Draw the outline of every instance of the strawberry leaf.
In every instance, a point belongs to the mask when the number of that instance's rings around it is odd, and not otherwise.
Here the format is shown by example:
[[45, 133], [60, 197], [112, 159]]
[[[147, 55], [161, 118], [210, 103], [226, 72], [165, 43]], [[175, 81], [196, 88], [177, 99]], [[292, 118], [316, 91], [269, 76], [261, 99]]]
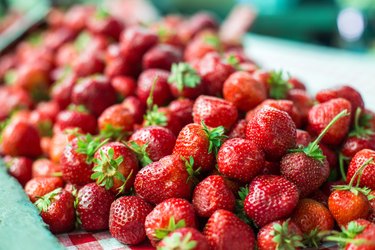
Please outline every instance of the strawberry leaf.
[[268, 83], [270, 87], [270, 89], [269, 96], [274, 99], [286, 99], [288, 91], [292, 88], [292, 86], [289, 82], [289, 78], [290, 77], [286, 78], [284, 72], [280, 70], [281, 71], [271, 71], [268, 79]]
[[354, 123], [354, 127], [352, 131], [349, 133], [349, 137], [363, 138], [365, 139], [374, 134], [374, 132], [370, 129], [366, 129], [366, 127], [362, 126], [361, 127], [360, 120], [362, 112], [361, 108], [357, 108], [355, 115]]
[[62, 189], [63, 188], [58, 188], [54, 190], [41, 197], [34, 203], [40, 212], [45, 212], [47, 211], [49, 206], [50, 206], [52, 202], [55, 197], [56, 196], [61, 193]]
[[78, 138], [76, 151], [77, 153], [86, 155], [86, 163], [90, 165], [93, 161], [93, 157], [95, 153], [100, 147], [108, 142], [108, 139], [104, 140], [101, 139], [101, 137], [95, 137], [90, 134], [86, 134], [86, 136], [80, 136], [76, 138]]
[[185, 224], [186, 226], [185, 220], [181, 220], [176, 223], [174, 217], [170, 217], [169, 224], [167, 228], [156, 229], [155, 232], [155, 237], [160, 240], [161, 240], [166, 237], [169, 233], [174, 231], [177, 229], [185, 227]]
[[229, 65], [233, 66], [233, 68], [237, 69], [235, 70], [240, 70], [240, 64], [238, 59], [235, 55], [231, 54], [227, 57], [226, 61]]
[[209, 129], [206, 125], [202, 119], [201, 126], [202, 124], [202, 128], [207, 135], [209, 142], [208, 154], [214, 152], [215, 156], [217, 155], [218, 151], [222, 144], [224, 139], [228, 137], [225, 134], [224, 136], [225, 130], [223, 126], [221, 126], [211, 129]]
[[176, 64], [174, 63], [171, 68], [171, 73], [168, 79], [168, 83], [169, 83], [176, 86], [180, 93], [183, 91], [184, 87], [191, 88], [193, 88], [200, 84], [201, 80], [200, 76], [197, 74], [196, 70], [192, 68], [189, 64], [185, 63], [180, 63]]
[[301, 248], [305, 247], [301, 240], [303, 240], [301, 236], [293, 233], [289, 231], [289, 226], [288, 228], [289, 220], [289, 219], [282, 223], [283, 224], [275, 223], [273, 225], [273, 232], [272, 230], [271, 234], [273, 237], [272, 241], [276, 243], [277, 246], [276, 249], [292, 249]]
[[124, 144], [136, 154], [139, 161], [141, 162], [142, 166], [146, 166], [152, 163], [153, 162], [150, 158], [147, 152], [147, 148], [149, 143], [144, 144], [140, 146], [136, 142], [132, 141], [129, 142]]
[[193, 250], [197, 246], [197, 242], [191, 239], [192, 238], [192, 234], [190, 232], [186, 234], [184, 238], [183, 239], [181, 234], [173, 234], [164, 238], [163, 241], [163, 246], [158, 248], [160, 250], [182, 249], [185, 250]]
[[119, 141], [123, 138], [127, 136], [127, 132], [125, 131], [120, 127], [116, 127], [110, 124], [106, 124], [104, 128], [100, 132], [100, 136], [103, 138], [108, 139], [106, 138], [111, 138], [116, 140]]
[[163, 126], [163, 127], [167, 126], [167, 118], [164, 112], [160, 112], [157, 105], [154, 105], [151, 110], [148, 110], [145, 115], [144, 118], [146, 127], [149, 126], [157, 125], [158, 126]]

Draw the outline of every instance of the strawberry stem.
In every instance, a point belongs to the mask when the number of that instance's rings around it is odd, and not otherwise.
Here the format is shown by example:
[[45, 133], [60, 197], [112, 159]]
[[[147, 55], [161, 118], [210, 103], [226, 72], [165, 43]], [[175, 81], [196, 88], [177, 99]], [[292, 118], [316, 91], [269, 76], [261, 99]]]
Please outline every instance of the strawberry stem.
[[184, 161], [186, 169], [189, 175], [188, 179], [187, 177], [186, 183], [192, 181], [194, 185], [198, 184], [199, 180], [195, 177], [200, 174], [200, 168], [194, 170], [194, 159], [191, 155], [189, 158], [189, 160], [188, 160], [181, 156], [181, 159]]
[[197, 86], [201, 81], [201, 79], [194, 68], [192, 68], [189, 64], [180, 62], [182, 63], [174, 64], [176, 63], [172, 64], [171, 70], [171, 74], [168, 79], [168, 83], [172, 84], [176, 86], [180, 93], [182, 92], [184, 87], [193, 88]]
[[302, 237], [299, 235], [290, 232], [289, 229], [289, 219], [288, 219], [280, 225], [279, 223], [275, 223], [273, 224], [273, 228], [274, 230], [270, 233], [273, 237], [272, 241], [276, 243], [277, 245], [276, 249], [295, 249], [301, 247], [305, 247], [303, 243], [302, 242]]
[[349, 134], [350, 137], [365, 138], [369, 138], [367, 137], [374, 134], [373, 130], [367, 129], [363, 126], [360, 125], [360, 120], [362, 112], [361, 108], [357, 108], [355, 115], [354, 124], [354, 128]]
[[171, 216], [169, 221], [169, 225], [165, 228], [156, 229], [155, 232], [155, 236], [158, 240], [162, 240], [164, 238], [171, 232], [175, 231], [177, 229], [185, 227], [186, 224], [184, 219], [181, 220], [176, 223], [174, 218], [175, 217]]
[[344, 180], [346, 180], [345, 165], [345, 160], [348, 160], [347, 156], [346, 158], [342, 153], [339, 153], [339, 165], [340, 171], [342, 178], [342, 180], [346, 181]]
[[352, 177], [349, 183], [349, 188], [352, 188], [354, 181], [358, 175], [357, 182], [357, 188], [358, 186], [360, 181], [360, 177], [362, 176], [363, 171], [366, 166], [372, 162], [373, 162], [373, 158], [372, 157], [370, 158], [361, 165], [356, 171]]
[[45, 212], [47, 211], [49, 206], [50, 206], [52, 201], [56, 195], [60, 194], [62, 190], [62, 188], [58, 188], [54, 190], [41, 197], [34, 203], [36, 207], [37, 207], [40, 212]]

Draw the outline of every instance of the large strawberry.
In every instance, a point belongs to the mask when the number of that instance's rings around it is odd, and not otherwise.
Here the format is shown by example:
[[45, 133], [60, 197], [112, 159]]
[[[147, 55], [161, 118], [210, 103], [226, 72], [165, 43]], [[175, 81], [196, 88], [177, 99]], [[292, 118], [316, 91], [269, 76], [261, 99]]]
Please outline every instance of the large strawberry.
[[39, 178], [34, 178], [27, 182], [24, 188], [25, 192], [28, 196], [32, 202], [35, 202], [38, 198], [43, 196], [52, 191], [63, 186], [63, 182], [61, 178], [59, 177], [37, 177]]
[[200, 250], [209, 250], [210, 248], [207, 240], [203, 234], [194, 228], [189, 227], [185, 227], [176, 230], [172, 232], [166, 237], [158, 243], [157, 248], [159, 250], [179, 249]]
[[196, 219], [194, 209], [192, 205], [186, 200], [177, 198], [172, 198], [167, 200], [166, 200], [156, 206], [147, 216], [145, 222], [145, 228], [147, 236], [150, 240], [153, 245], [155, 246], [157, 242], [161, 240], [167, 236], [171, 232], [179, 228], [186, 227], [191, 227], [196, 228]]
[[255, 178], [250, 185], [248, 194], [244, 201], [244, 209], [247, 215], [259, 226], [263, 226], [273, 221], [285, 218], [292, 214], [293, 210], [297, 205], [299, 197], [299, 193], [297, 187], [291, 182], [281, 176], [269, 175], [262, 175]]
[[[373, 150], [368, 149], [364, 149], [355, 154], [350, 163], [348, 169], [347, 178], [346, 180], [348, 184], [358, 170], [368, 159], [373, 158], [375, 159], [375, 151]], [[359, 183], [359, 186], [363, 187], [367, 187], [373, 190], [375, 190], [375, 164], [374, 162], [370, 162], [366, 168], [363, 171], [359, 178], [354, 180], [354, 184]]]
[[152, 211], [153, 207], [141, 198], [136, 196], [124, 196], [114, 201], [111, 206], [109, 218], [109, 229], [112, 236], [124, 244], [136, 245], [142, 242], [146, 238], [146, 234], [144, 225], [145, 221], [147, 215]]
[[188, 99], [181, 98], [173, 101], [169, 104], [168, 109], [173, 113], [176, 118], [180, 120], [182, 126], [185, 126], [190, 123], [193, 123], [193, 119], [192, 114], [194, 102], [192, 100]]
[[32, 177], [32, 165], [33, 163], [31, 159], [24, 157], [13, 157], [7, 156], [3, 158], [5, 165], [5, 167], [8, 169], [8, 173], [16, 179], [23, 187]]
[[68, 110], [61, 111], [58, 115], [56, 121], [54, 125], [54, 133], [57, 133], [69, 128], [69, 129], [80, 128], [84, 133], [88, 133], [95, 134], [97, 130], [97, 122], [95, 116], [89, 113], [84, 106], [70, 106]]
[[254, 249], [256, 244], [254, 234], [251, 228], [246, 223], [242, 221], [234, 214], [226, 210], [218, 210], [212, 214], [207, 223], [204, 229], [204, 234], [208, 240], [211, 249], [218, 249], [227, 250], [232, 249], [243, 250]]

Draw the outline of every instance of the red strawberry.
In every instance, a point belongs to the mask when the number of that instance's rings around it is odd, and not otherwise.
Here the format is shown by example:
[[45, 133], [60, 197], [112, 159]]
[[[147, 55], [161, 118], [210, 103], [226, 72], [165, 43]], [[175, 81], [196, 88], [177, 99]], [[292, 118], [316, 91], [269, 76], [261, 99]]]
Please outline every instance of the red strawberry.
[[171, 232], [179, 228], [186, 227], [191, 227], [196, 228], [196, 219], [194, 209], [192, 205], [186, 200], [177, 198], [172, 198], [167, 200], [166, 200], [156, 206], [147, 216], [145, 222], [145, 228], [147, 236], [150, 240], [152, 245], [155, 246], [157, 242], [161, 240], [167, 236]]
[[263, 176], [258, 176], [250, 183], [249, 192], [244, 201], [244, 209], [247, 215], [259, 226], [263, 226], [273, 221], [285, 218], [292, 214], [293, 210], [297, 205], [299, 197], [299, 193], [297, 187], [291, 182], [281, 176], [269, 175], [261, 175]]
[[263, 84], [255, 80], [253, 76], [246, 72], [240, 71], [234, 73], [228, 77], [224, 84], [223, 89], [223, 93], [224, 99], [232, 103], [239, 109], [246, 112], [251, 109], [252, 109], [266, 99], [267, 95], [266, 90]]
[[[369, 217], [368, 216], [368, 220], [372, 222], [373, 223], [375, 223], [375, 199], [371, 199], [370, 200], [369, 199], [370, 205], [372, 209], [370, 210], [372, 210]], [[371, 196], [375, 197], [375, 190], [372, 190], [369, 194], [370, 198]]]
[[192, 16], [187, 20], [185, 20], [182, 24], [180, 28], [176, 28], [178, 33], [182, 40], [183, 41], [188, 41], [195, 36], [201, 31], [209, 29], [210, 30], [216, 30], [218, 27], [218, 23], [216, 19], [210, 13], [201, 11]]
[[230, 249], [243, 250], [254, 249], [256, 244], [254, 234], [251, 228], [237, 217], [231, 212], [224, 210], [218, 210], [212, 214], [207, 223], [204, 229], [204, 234], [208, 241], [210, 245], [211, 249], [221, 249], [225, 250]]
[[[347, 245], [345, 249], [348, 250], [371, 250], [375, 249], [375, 241], [374, 237], [375, 233], [375, 224], [370, 224], [372, 225], [367, 226], [361, 233], [357, 234], [355, 238], [348, 244]], [[363, 243], [358, 243], [358, 241]]]
[[[349, 183], [350, 181], [361, 166], [361, 165], [365, 163], [368, 159], [373, 158], [375, 159], [375, 151], [367, 149], [363, 149], [354, 155], [349, 165], [348, 170], [346, 182]], [[369, 189], [375, 190], [375, 164], [374, 162], [370, 162], [366, 168], [363, 171], [359, 177], [358, 180], [354, 180], [354, 184], [357, 184], [359, 182], [358, 186], [364, 187], [371, 188]]]
[[109, 229], [108, 228], [109, 217], [111, 204], [115, 200], [115, 196], [109, 191], [105, 190], [105, 188], [98, 185], [94, 183], [90, 183], [81, 188], [78, 193], [78, 203], [76, 209], [79, 216], [80, 223], [83, 229], [89, 231], [93, 231]]
[[[207, 55], [211, 53], [213, 54], [217, 54], [218, 55], [217, 59], [221, 60], [217, 52], [221, 50], [222, 50], [222, 45], [220, 40], [218, 36], [215, 32], [208, 30], [207, 31], [203, 31], [198, 34], [187, 44], [184, 53], [184, 59], [188, 62], [193, 62], [194, 60], [198, 60], [203, 58]], [[223, 81], [225, 80], [224, 78]]]
[[10, 175], [17, 179], [17, 180], [23, 187], [32, 177], [32, 167], [33, 161], [25, 157], [13, 157], [7, 156], [3, 158], [6, 168], [7, 168]]
[[151, 163], [159, 160], [163, 157], [172, 154], [176, 139], [173, 133], [168, 129], [163, 127], [157, 126], [149, 126], [151, 127], [142, 128], [138, 130], [131, 136], [129, 140], [131, 149], [136, 153], [141, 162], [143, 166], [145, 166]]
[[35, 202], [38, 198], [39, 197], [43, 196], [52, 191], [58, 188], [63, 186], [63, 182], [61, 178], [59, 177], [37, 177], [39, 178], [34, 178], [27, 182], [25, 186], [25, 192], [29, 197], [32, 202]]
[[307, 147], [309, 143], [311, 143], [312, 140], [310, 134], [306, 131], [298, 129], [297, 128], [296, 145], [298, 147]]
[[[150, 164], [140, 170], [136, 176], [134, 186], [136, 193], [150, 203], [158, 204], [164, 200], [171, 198], [183, 198], [188, 199], [191, 197], [194, 174], [193, 166], [194, 162], [192, 158], [184, 160], [178, 155], [170, 155], [162, 158], [158, 161]], [[156, 190], [155, 187], [159, 187]]]
[[295, 77], [292, 77], [288, 79], [288, 82], [292, 85], [293, 89], [307, 90], [306, 89], [306, 88], [305, 84]]
[[166, 44], [159, 44], [147, 51], [142, 58], [143, 62], [142, 64], [144, 69], [159, 69], [170, 70], [173, 63], [177, 63], [181, 61], [182, 61], [182, 51], [178, 48], [174, 46]]
[[182, 126], [186, 126], [188, 124], [193, 122], [192, 112], [194, 103], [193, 100], [180, 98], [173, 101], [169, 104], [168, 108], [181, 123]]
[[310, 110], [313, 106], [314, 104], [314, 100], [310, 97], [306, 91], [299, 89], [292, 89], [290, 90], [289, 90], [287, 98], [294, 103], [294, 105], [296, 108], [301, 118], [302, 122], [304, 125], [307, 121], [308, 114]]
[[283, 111], [267, 106], [263, 107], [265, 108], [260, 109], [248, 123], [246, 133], [246, 138], [254, 142], [258, 147], [264, 151], [267, 160], [279, 160], [287, 151], [287, 150], [295, 147], [296, 139], [296, 127], [293, 121], [287, 113]]
[[258, 241], [257, 245], [259, 250], [280, 249], [300, 249], [304, 247], [302, 243], [302, 233], [298, 226], [294, 223], [288, 220], [286, 221], [282, 221], [278, 220], [270, 223], [261, 228], [257, 235]]
[[86, 23], [87, 27], [88, 30], [95, 35], [109, 37], [107, 38], [112, 38], [116, 40], [118, 40], [120, 33], [123, 29], [123, 25], [120, 21], [113, 17], [109, 15], [106, 11], [101, 8], [98, 8], [95, 13], [88, 18]]
[[231, 103], [222, 99], [214, 97], [208, 96], [201, 96], [194, 102], [193, 113], [193, 118], [195, 123], [201, 123], [203, 120], [207, 126], [214, 127], [222, 126], [226, 129], [229, 130], [232, 126], [237, 120], [238, 114], [236, 107]]
[[264, 153], [254, 144], [250, 141], [245, 139], [236, 138], [230, 139], [224, 142], [220, 149], [218, 153], [217, 161], [218, 165], [218, 170], [224, 175], [230, 178], [238, 180], [242, 182], [250, 182], [253, 178], [259, 174], [263, 167], [265, 162], [264, 157]]
[[54, 163], [48, 159], [44, 158], [40, 158], [40, 159], [35, 160], [32, 165], [32, 174], [33, 178], [40, 177], [46, 177], [55, 176], [53, 175], [62, 170], [59, 164]]
[[[324, 103], [315, 105], [310, 111], [308, 117], [308, 128], [312, 134], [316, 135], [322, 132], [323, 130], [336, 115], [345, 110], [349, 113], [352, 111], [350, 103], [346, 100], [341, 98], [337, 98], [328, 101]], [[339, 145], [346, 136], [349, 130], [350, 124], [350, 117], [346, 117], [335, 123], [325, 135], [322, 140], [323, 143], [334, 146]]]
[[56, 122], [54, 126], [54, 132], [56, 133], [64, 130], [68, 128], [72, 129], [75, 128], [79, 128], [85, 133], [95, 134], [97, 130], [97, 122], [95, 116], [88, 113], [84, 106], [70, 106], [69, 110], [61, 111], [57, 117]]
[[223, 209], [230, 211], [234, 211], [235, 203], [235, 197], [231, 190], [227, 185], [224, 178], [218, 175], [210, 175], [199, 183], [194, 190], [192, 203], [198, 215], [202, 217], [210, 217], [216, 210]]
[[247, 122], [245, 119], [241, 119], [235, 124], [233, 126], [232, 130], [229, 132], [228, 137], [229, 138], [240, 138], [244, 139], [246, 138], [246, 134]]
[[135, 94], [136, 86], [136, 81], [131, 77], [119, 75], [120, 76], [116, 76], [111, 80], [111, 84], [112, 86], [121, 97], [125, 97], [132, 96]]
[[65, 233], [73, 230], [75, 225], [75, 218], [74, 199], [73, 195], [69, 192], [60, 188], [58, 188], [40, 197], [35, 203], [35, 204], [39, 210], [42, 218], [45, 223], [49, 226], [49, 230], [54, 234]]
[[157, 248], [161, 250], [166, 249], [180, 249], [203, 250], [209, 250], [210, 248], [207, 240], [203, 234], [196, 229], [190, 227], [181, 228], [176, 230], [172, 232], [166, 237], [158, 243]]
[[115, 104], [105, 109], [98, 119], [98, 124], [101, 134], [108, 138], [111, 137], [117, 139], [121, 139], [127, 136], [131, 132], [133, 131], [134, 123], [133, 115], [124, 105], [120, 104]]
[[63, 25], [75, 31], [79, 31], [85, 28], [88, 18], [95, 12], [95, 8], [93, 6], [83, 5], [75, 5], [66, 12], [63, 18]]
[[130, 96], [131, 97], [127, 97], [122, 103], [123, 106], [127, 108], [132, 115], [135, 123], [139, 124], [142, 123], [144, 114], [145, 112], [145, 104], [136, 97]]
[[[110, 45], [109, 45], [106, 51], [104, 59], [106, 64], [105, 68], [104, 73], [107, 77], [112, 78], [125, 75], [127, 76], [136, 77], [141, 71], [141, 67], [140, 62], [134, 63], [125, 59], [121, 53], [120, 45], [118, 44], [112, 44]], [[113, 87], [116, 89], [115, 85]]]
[[0, 120], [3, 120], [7, 118], [14, 110], [18, 110], [30, 108], [32, 104], [32, 100], [29, 96], [28, 92], [20, 88], [15, 87], [11, 86], [1, 86], [0, 89]]
[[103, 51], [95, 51], [87, 49], [86, 49], [80, 53], [74, 60], [72, 64], [72, 68], [74, 73], [79, 77], [89, 77], [96, 74], [101, 74], [99, 73], [103, 72], [105, 66], [102, 57], [98, 52], [102, 52], [103, 54]]
[[146, 238], [146, 234], [144, 225], [145, 221], [147, 215], [152, 211], [153, 207], [141, 198], [136, 196], [124, 196], [114, 201], [111, 206], [110, 210], [109, 223], [109, 227], [111, 235], [119, 241], [124, 244], [131, 245], [135, 245], [141, 243]]
[[172, 112], [166, 107], [157, 108], [157, 105], [153, 105], [151, 109], [150, 107], [146, 112], [143, 125], [144, 127], [151, 126], [161, 126], [166, 128], [170, 130], [174, 135], [178, 135], [183, 126], [182, 126], [180, 121], [177, 117], [176, 118], [174, 113]]
[[75, 139], [76, 135], [81, 132], [79, 128], [74, 128], [76, 129], [68, 129], [61, 132], [55, 133], [51, 139], [50, 142], [48, 153], [48, 155], [52, 162], [56, 163], [60, 163], [60, 159], [65, 149], [66, 145], [74, 139]]
[[64, 109], [70, 104], [71, 100], [71, 96], [73, 88], [76, 82], [76, 77], [73, 73], [69, 73], [65, 76], [64, 76], [55, 83], [52, 87], [51, 91], [51, 95], [52, 99], [58, 103], [60, 108]]

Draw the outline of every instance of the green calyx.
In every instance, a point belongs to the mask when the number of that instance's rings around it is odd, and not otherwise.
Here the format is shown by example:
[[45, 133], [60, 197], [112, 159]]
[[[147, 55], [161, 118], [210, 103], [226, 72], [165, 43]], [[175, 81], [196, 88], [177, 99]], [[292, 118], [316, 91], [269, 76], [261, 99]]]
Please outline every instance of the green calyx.
[[13, 84], [17, 79], [17, 71], [14, 69], [10, 69], [6, 71], [3, 78], [4, 78], [4, 83], [7, 85], [13, 85]]
[[240, 70], [240, 64], [238, 59], [235, 55], [231, 54], [227, 57], [226, 61], [229, 65], [233, 66], [236, 70]]
[[302, 238], [300, 235], [294, 234], [290, 232], [289, 231], [288, 224], [289, 226], [289, 220], [284, 221], [281, 226], [279, 223], [274, 223], [273, 226], [273, 232], [272, 230], [271, 234], [273, 237], [272, 241], [276, 243], [276, 249], [281, 250], [293, 250], [300, 247], [304, 247], [304, 245], [302, 242]]
[[318, 248], [320, 247], [323, 240], [326, 236], [331, 234], [331, 232], [329, 231], [321, 231], [317, 228], [314, 229], [309, 232], [311, 233], [304, 234], [303, 239], [303, 243], [306, 247], [319, 249]]
[[186, 171], [188, 172], [189, 176], [186, 181], [186, 183], [193, 182], [191, 183], [198, 184], [199, 180], [195, 177], [198, 176], [200, 172], [200, 168], [194, 170], [194, 159], [191, 155], [188, 160], [183, 157], [180, 158], [185, 162]]
[[72, 187], [72, 191], [71, 193], [74, 198], [74, 202], [75, 218], [75, 226], [77, 229], [81, 227], [82, 223], [81, 218], [80, 220], [80, 216], [77, 209], [79, 202], [78, 195], [78, 191], [76, 187], [74, 186]]
[[344, 110], [337, 115], [336, 115], [324, 129], [314, 141], [310, 143], [307, 147], [295, 149], [290, 150], [290, 152], [301, 152], [305, 153], [308, 157], [315, 159], [323, 163], [324, 159], [326, 158], [323, 153], [321, 149], [318, 145], [324, 136], [333, 125], [340, 119], [351, 114], [346, 110]]
[[180, 62], [182, 63], [177, 63], [172, 64], [171, 71], [171, 73], [168, 79], [168, 83], [172, 84], [176, 86], [180, 93], [183, 91], [184, 87], [191, 88], [193, 88], [200, 84], [201, 80], [200, 76], [198, 74], [195, 69], [192, 68], [189, 64]]
[[331, 235], [326, 236], [324, 239], [325, 241], [334, 242], [338, 244], [341, 248], [345, 248], [345, 245], [349, 243], [357, 244], [361, 244], [365, 243], [365, 240], [359, 239], [354, 239], [357, 235], [361, 233], [365, 228], [366, 227], [359, 225], [357, 222], [353, 221], [348, 223], [347, 228], [343, 227], [341, 227], [341, 232], [333, 231]]
[[157, 105], [153, 105], [152, 109], [147, 111], [144, 117], [145, 122], [145, 126], [153, 126], [151, 125], [163, 126], [163, 127], [167, 126], [167, 118], [164, 112], [160, 112]]
[[93, 157], [96, 151], [102, 146], [108, 142], [108, 139], [104, 140], [103, 141], [101, 137], [95, 137], [90, 134], [86, 134], [86, 136], [80, 136], [76, 138], [78, 138], [76, 151], [77, 153], [86, 155], [86, 163], [89, 164], [93, 163]]
[[362, 112], [361, 108], [357, 108], [355, 115], [354, 123], [354, 127], [352, 131], [349, 134], [350, 137], [364, 138], [365, 139], [374, 134], [374, 132], [370, 129], [368, 129], [360, 124], [360, 120]]
[[368, 113], [362, 112], [359, 118], [359, 122], [358, 120], [359, 125], [366, 128], [370, 128], [371, 126], [371, 122], [373, 118], [373, 115]]
[[74, 42], [74, 46], [78, 53], [84, 51], [87, 46], [91, 41], [92, 37], [91, 36], [88, 32], [81, 32], [75, 40]]
[[124, 144], [135, 153], [138, 159], [141, 163], [143, 167], [148, 165], [152, 163], [153, 162], [149, 156], [147, 152], [148, 143], [141, 145], [140, 145], [133, 141], [129, 141], [131, 142]]
[[176, 230], [177, 229], [182, 228], [186, 226], [185, 220], [181, 220], [176, 223], [175, 220], [174, 216], [170, 217], [169, 223], [167, 227], [168, 228], [164, 228], [156, 229], [155, 232], [155, 237], [160, 240], [164, 239], [170, 233]]
[[211, 46], [216, 50], [220, 52], [223, 50], [222, 45], [222, 44], [218, 35], [212, 34], [206, 34], [203, 39], [204, 43], [205, 43]]
[[339, 163], [339, 167], [342, 179], [344, 181], [346, 180], [345, 163], [345, 162], [349, 160], [350, 159], [346, 157], [341, 153], [339, 153], [338, 158]]
[[256, 226], [252, 220], [247, 216], [244, 210], [244, 202], [249, 192], [249, 188], [247, 184], [245, 187], [240, 187], [239, 192], [238, 190], [239, 199], [236, 199], [235, 209], [235, 213], [237, 216], [239, 218], [247, 224], [252, 226], [256, 227]]
[[100, 131], [100, 135], [101, 137], [106, 139], [109, 138], [119, 141], [128, 135], [129, 134], [120, 127], [116, 127], [110, 124], [106, 124], [104, 128]]
[[72, 111], [78, 112], [80, 113], [84, 113], [88, 114], [89, 112], [89, 111], [84, 105], [80, 105], [70, 104], [67, 109], [67, 110]]
[[182, 239], [182, 234], [173, 234], [164, 238], [163, 241], [163, 246], [156, 249], [160, 250], [193, 250], [197, 246], [197, 242], [191, 239], [192, 237], [192, 233], [188, 232]]
[[201, 123], [203, 131], [205, 132], [208, 138], [209, 142], [208, 154], [214, 152], [215, 155], [217, 155], [218, 151], [222, 144], [224, 139], [228, 137], [224, 135], [225, 131], [224, 127], [222, 126], [221, 126], [211, 129], [207, 127], [203, 120], [202, 121]]
[[55, 196], [56, 196], [61, 193], [62, 189], [63, 188], [58, 188], [54, 190], [41, 197], [34, 203], [37, 208], [38, 208], [39, 212], [46, 212], [51, 204]]
[[110, 17], [110, 15], [106, 9], [107, 8], [105, 8], [102, 6], [101, 6], [98, 8], [97, 9], [94, 15], [96, 19], [100, 20], [104, 20], [109, 17]]
[[269, 96], [274, 99], [286, 99], [288, 92], [292, 87], [292, 86], [289, 82], [289, 76], [285, 77], [284, 71], [280, 70], [278, 71], [271, 71], [267, 82], [269, 83], [270, 89]]

